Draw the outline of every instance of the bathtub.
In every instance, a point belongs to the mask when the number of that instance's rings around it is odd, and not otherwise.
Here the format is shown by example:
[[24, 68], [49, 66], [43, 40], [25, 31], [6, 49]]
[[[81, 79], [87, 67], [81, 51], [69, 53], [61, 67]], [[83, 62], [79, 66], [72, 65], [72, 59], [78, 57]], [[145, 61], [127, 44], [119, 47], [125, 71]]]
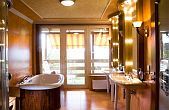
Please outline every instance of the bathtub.
[[64, 82], [64, 76], [61, 74], [38, 74], [40, 75], [36, 75], [32, 77], [25, 81], [23, 82], [25, 83], [19, 84], [19, 86], [21, 89], [30, 90], [44, 90], [57, 88], [61, 86]]

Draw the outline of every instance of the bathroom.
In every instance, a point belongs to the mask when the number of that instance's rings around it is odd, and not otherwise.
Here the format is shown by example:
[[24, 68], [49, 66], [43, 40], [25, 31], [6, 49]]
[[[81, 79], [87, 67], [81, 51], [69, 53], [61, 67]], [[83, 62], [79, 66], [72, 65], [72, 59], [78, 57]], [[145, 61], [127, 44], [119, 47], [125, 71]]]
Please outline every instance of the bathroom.
[[[159, 96], [160, 85], [159, 80], [161, 65], [165, 68], [166, 60], [157, 61], [161, 59], [160, 53], [162, 48], [158, 47], [162, 45], [156, 41], [162, 36], [158, 36], [159, 31], [165, 36], [169, 27], [165, 27], [165, 33], [163, 26], [163, 20], [168, 18], [162, 16], [167, 14], [161, 14], [166, 9], [161, 7], [166, 7], [167, 0], [160, 2], [162, 6], [158, 6], [158, 0], [84, 0], [67, 0], [76, 2], [71, 6], [63, 6], [61, 3], [62, 0], [54, 0], [50, 1], [46, 0], [37, 1], [27, 0], [1, 0], [1, 21], [0, 23], [1, 41], [0, 45], [1, 49], [1, 71], [0, 75], [1, 87], [1, 92], [0, 105], [3, 105], [2, 110], [7, 110], [11, 106], [9, 102], [12, 101], [12, 110], [25, 110], [33, 109], [37, 110], [36, 106], [41, 110], [53, 110], [57, 109], [62, 110], [94, 110], [98, 109], [107, 110], [115, 109], [123, 110], [168, 110], [164, 105], [163, 109], [159, 109], [159, 106], [165, 104], [158, 99], [163, 97]], [[132, 78], [135, 74], [144, 72], [144, 81], [140, 81], [138, 85], [134, 84], [130, 86], [121, 84], [117, 81], [118, 77], [109, 75], [114, 71], [122, 70], [125, 76]], [[157, 11], [159, 7], [161, 24], [160, 31], [157, 25]], [[141, 27], [134, 26], [134, 23], [140, 23]], [[42, 83], [44, 79], [43, 85], [38, 85], [38, 81]], [[168, 100], [168, 96], [164, 96], [164, 100]], [[162, 51], [166, 49], [164, 45]], [[113, 85], [115, 81], [118, 85]], [[141, 68], [141, 72], [137, 71]], [[52, 82], [53, 78], [56, 82]], [[136, 21], [143, 21], [141, 22], [134, 22]], [[50, 79], [45, 79], [47, 77]]]

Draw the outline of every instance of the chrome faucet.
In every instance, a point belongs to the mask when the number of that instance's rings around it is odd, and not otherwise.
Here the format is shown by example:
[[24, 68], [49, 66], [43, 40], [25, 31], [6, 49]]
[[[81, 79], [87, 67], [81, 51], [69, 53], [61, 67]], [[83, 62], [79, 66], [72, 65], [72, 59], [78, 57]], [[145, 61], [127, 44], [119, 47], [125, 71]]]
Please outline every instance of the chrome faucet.
[[129, 72], [129, 76], [132, 80], [133, 78], [133, 76], [131, 72]]
[[25, 76], [20, 80], [19, 84], [21, 84], [25, 82], [28, 78], [32, 77], [32, 75], [26, 75], [28, 76]]

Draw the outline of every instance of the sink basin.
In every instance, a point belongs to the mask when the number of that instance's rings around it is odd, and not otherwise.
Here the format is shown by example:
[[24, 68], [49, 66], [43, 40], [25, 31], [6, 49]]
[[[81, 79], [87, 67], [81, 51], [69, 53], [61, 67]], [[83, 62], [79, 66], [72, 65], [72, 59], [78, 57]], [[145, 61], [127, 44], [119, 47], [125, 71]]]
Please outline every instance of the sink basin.
[[124, 74], [112, 73], [114, 74], [110, 74], [109, 77], [111, 85], [115, 85], [111, 87], [115, 89], [116, 90], [111, 89], [111, 97], [113, 96], [112, 94], [114, 94], [115, 99], [114, 108], [116, 110], [117, 108], [118, 92], [118, 86], [123, 86], [121, 87], [125, 88], [126, 98], [126, 110], [130, 110], [130, 104], [131, 94], [135, 94], [137, 89], [142, 89], [146, 87], [146, 83], [143, 82], [136, 77], [133, 77], [127, 76]]
[[123, 74], [124, 75], [114, 74], [110, 74], [109, 77], [111, 80], [112, 81], [115, 83], [117, 83], [123, 86], [134, 86], [132, 87], [136, 86], [134, 87], [144, 85], [144, 83], [140, 80], [137, 78], [132, 78], [128, 76], [126, 76]]

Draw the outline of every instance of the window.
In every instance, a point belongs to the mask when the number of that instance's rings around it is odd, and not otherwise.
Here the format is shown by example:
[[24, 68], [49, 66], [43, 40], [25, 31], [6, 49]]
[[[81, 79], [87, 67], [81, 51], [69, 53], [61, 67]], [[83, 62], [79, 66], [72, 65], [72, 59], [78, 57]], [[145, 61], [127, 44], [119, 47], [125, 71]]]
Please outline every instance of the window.
[[160, 71], [166, 71], [164, 70], [169, 69], [169, 37], [168, 33], [161, 33], [161, 54], [160, 67]]
[[91, 39], [91, 66], [92, 67], [91, 71], [92, 75], [94, 72], [95, 74], [100, 73], [98, 74], [103, 73], [102, 69], [105, 68], [109, 68], [109, 40], [110, 38], [108, 29], [95, 29], [93, 30], [92, 30], [90, 35]]
[[42, 72], [45, 73], [51, 73], [53, 71], [57, 72], [55, 73], [60, 73], [60, 30], [58, 29], [53, 30], [55, 29], [48, 31], [47, 30], [43, 30], [41, 34], [41, 39], [42, 55], [42, 68], [43, 66], [42, 70], [43, 68]]

